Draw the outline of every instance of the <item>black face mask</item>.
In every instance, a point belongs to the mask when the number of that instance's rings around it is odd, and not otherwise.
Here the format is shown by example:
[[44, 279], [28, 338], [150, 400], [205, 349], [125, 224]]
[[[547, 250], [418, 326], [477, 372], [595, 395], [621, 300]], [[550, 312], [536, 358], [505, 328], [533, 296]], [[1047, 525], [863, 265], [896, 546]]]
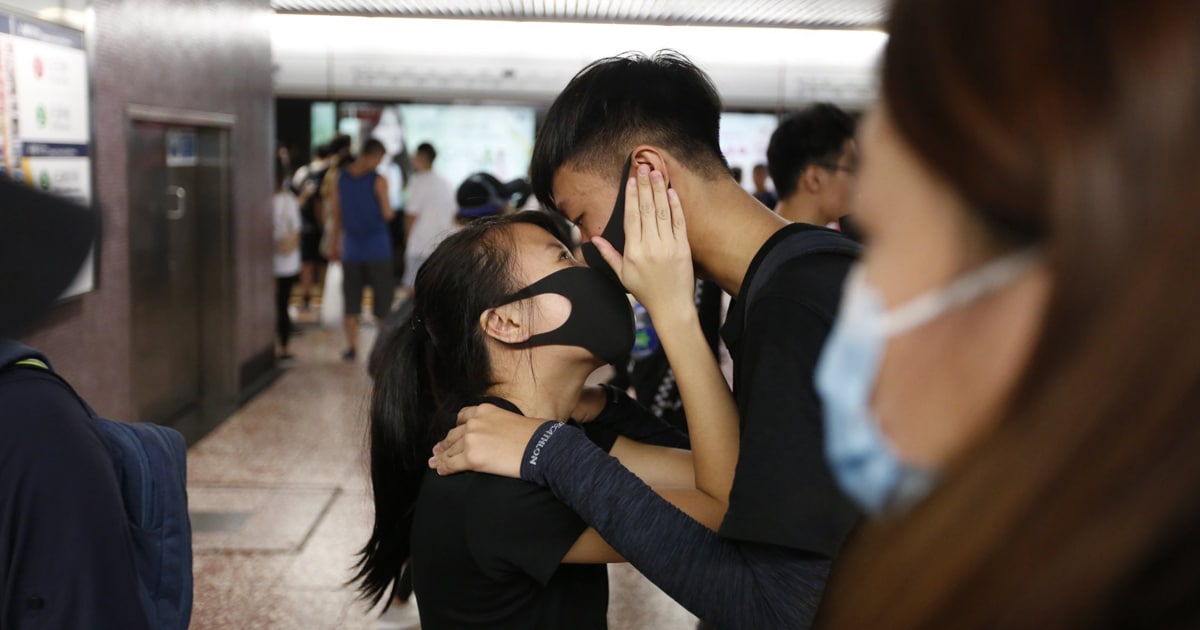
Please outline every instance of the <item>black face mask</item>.
[[565, 297], [571, 304], [570, 316], [562, 325], [551, 331], [534, 335], [522, 342], [507, 344], [512, 347], [521, 348], [556, 345], [566, 345], [584, 348], [600, 359], [610, 364], [620, 364], [626, 360], [633, 346], [635, 330], [633, 312], [623, 289], [609, 280], [597, 270], [586, 267], [570, 267], [552, 273], [501, 301], [498, 306], [544, 294], [556, 294]]
[[[632, 154], [624, 166], [617, 198], [612, 214], [601, 235], [623, 256], [625, 243], [624, 222], [624, 217], [626, 197], [626, 186], [631, 171], [632, 159]], [[581, 245], [583, 256], [589, 267], [601, 272], [610, 280], [620, 285], [620, 280], [616, 273], [603, 258], [598, 248], [589, 241]]]

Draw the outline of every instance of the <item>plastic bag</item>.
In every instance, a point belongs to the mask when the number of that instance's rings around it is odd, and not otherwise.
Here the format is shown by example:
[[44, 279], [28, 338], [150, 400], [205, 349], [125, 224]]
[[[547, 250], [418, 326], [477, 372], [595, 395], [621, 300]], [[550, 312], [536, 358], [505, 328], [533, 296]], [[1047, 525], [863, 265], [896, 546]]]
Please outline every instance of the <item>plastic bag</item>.
[[321, 321], [324, 326], [335, 328], [341, 326], [344, 314], [343, 279], [343, 270], [340, 262], [330, 262], [327, 266], [324, 283], [321, 308]]

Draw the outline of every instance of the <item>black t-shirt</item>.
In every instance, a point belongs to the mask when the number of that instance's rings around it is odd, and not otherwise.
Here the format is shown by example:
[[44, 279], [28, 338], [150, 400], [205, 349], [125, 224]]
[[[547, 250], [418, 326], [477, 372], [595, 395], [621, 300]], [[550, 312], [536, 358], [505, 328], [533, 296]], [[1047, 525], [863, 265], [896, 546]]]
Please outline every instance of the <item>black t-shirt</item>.
[[300, 210], [302, 222], [302, 228], [304, 233], [318, 233], [323, 231], [323, 227], [318, 220], [316, 212], [316, 205], [320, 200], [320, 195], [319, 190], [324, 179], [328, 171], [328, 167], [310, 173], [306, 179], [306, 184], [311, 184], [318, 192], [309, 196]]
[[35, 368], [0, 368], [0, 629], [15, 630], [26, 628], [117, 628], [133, 630], [145, 629], [148, 623], [142, 611], [127, 519], [113, 464], [84, 407], [67, 387], [54, 376]]
[[[429, 470], [423, 480], [416, 505], [412, 537], [412, 577], [424, 630], [481, 628], [496, 629], [557, 629], [586, 630], [607, 628], [608, 583], [606, 565], [560, 564], [566, 553], [588, 526], [547, 490], [524, 481], [471, 472], [442, 477]], [[490, 398], [486, 401], [519, 413], [518, 408], [500, 399]]]
[[[807, 551], [832, 559], [859, 517], [856, 507], [841, 493], [825, 460], [822, 411], [813, 383], [816, 363], [838, 310], [844, 279], [855, 259], [840, 253], [802, 254], [780, 264], [770, 278], [759, 284], [749, 313], [744, 299], [733, 301], [721, 332], [734, 364], [734, 393], [741, 420], [741, 444], [729, 509], [720, 531], [723, 537]], [[764, 244], [749, 267], [741, 287], [749, 288], [763, 259], [772, 248], [791, 235], [806, 230], [832, 230], [804, 224], [793, 224], [782, 229]]]

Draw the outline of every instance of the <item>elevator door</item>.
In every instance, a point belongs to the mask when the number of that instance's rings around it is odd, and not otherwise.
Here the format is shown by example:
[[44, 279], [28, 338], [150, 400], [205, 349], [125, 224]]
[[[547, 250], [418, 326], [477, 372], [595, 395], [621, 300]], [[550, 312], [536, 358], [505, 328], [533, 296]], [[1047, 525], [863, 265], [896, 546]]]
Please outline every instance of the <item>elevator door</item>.
[[234, 369], [228, 362], [230, 338], [228, 322], [232, 290], [225, 278], [228, 267], [228, 189], [227, 130], [133, 121], [129, 133], [130, 257], [132, 299], [134, 400], [140, 420], [176, 426], [194, 439], [221, 419], [212, 417], [214, 399], [230, 398], [226, 385]]

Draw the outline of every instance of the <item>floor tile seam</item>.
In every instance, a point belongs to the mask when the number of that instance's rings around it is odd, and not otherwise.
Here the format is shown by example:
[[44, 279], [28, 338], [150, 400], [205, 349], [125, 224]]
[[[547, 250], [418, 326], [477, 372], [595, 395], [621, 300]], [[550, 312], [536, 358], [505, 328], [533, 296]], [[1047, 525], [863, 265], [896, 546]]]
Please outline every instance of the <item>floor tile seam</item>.
[[332, 507], [342, 493], [342, 489], [337, 486], [333, 491], [311, 526], [306, 533], [304, 537], [296, 547], [297, 551], [301, 553], [306, 549], [308, 543], [331, 511]]

